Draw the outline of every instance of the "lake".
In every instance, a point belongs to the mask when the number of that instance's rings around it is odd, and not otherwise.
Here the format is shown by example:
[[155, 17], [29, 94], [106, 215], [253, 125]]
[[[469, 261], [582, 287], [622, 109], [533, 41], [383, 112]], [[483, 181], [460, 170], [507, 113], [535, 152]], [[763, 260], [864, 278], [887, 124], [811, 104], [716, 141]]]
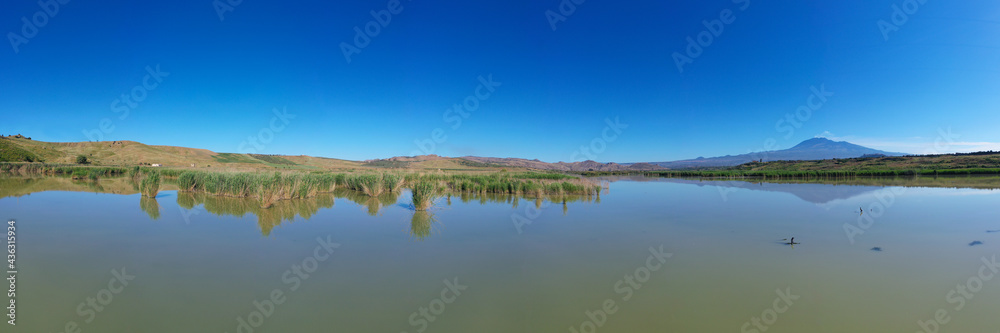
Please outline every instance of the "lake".
[[997, 332], [1000, 328], [1000, 274], [995, 262], [1000, 247], [1000, 182], [997, 178], [850, 179], [824, 182], [785, 181], [780, 183], [631, 177], [606, 178], [611, 187], [597, 199], [574, 198], [547, 200], [493, 196], [440, 197], [429, 213], [412, 211], [408, 192], [373, 199], [344, 191], [307, 200], [287, 200], [263, 210], [256, 201], [181, 193], [167, 184], [155, 199], [142, 199], [121, 180], [109, 179], [96, 183], [57, 178], [24, 179], [0, 177], [0, 218], [17, 220], [17, 325], [10, 332], [574, 332]]

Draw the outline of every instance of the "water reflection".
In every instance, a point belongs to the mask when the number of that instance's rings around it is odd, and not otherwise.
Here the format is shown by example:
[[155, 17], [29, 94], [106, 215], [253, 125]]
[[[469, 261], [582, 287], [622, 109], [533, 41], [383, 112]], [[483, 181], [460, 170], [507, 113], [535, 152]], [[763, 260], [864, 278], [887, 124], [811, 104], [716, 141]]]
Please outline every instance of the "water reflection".
[[244, 217], [248, 214], [252, 214], [257, 217], [259, 229], [264, 236], [268, 236], [273, 228], [279, 225], [284, 221], [292, 222], [298, 216], [308, 220], [322, 208], [333, 208], [335, 195], [327, 194], [321, 194], [308, 199], [281, 200], [276, 202], [269, 208], [261, 208], [260, 201], [249, 198], [238, 198], [210, 195], [202, 193], [178, 192], [177, 202], [180, 207], [189, 210], [201, 204], [207, 212], [215, 215], [224, 216]]
[[[780, 192], [791, 194], [807, 202], [818, 204], [824, 204], [837, 200], [844, 200], [872, 193], [888, 186], [943, 188], [968, 188], [994, 190], [1000, 189], [1000, 176], [969, 175], [971, 176], [903, 177], [867, 177], [816, 179], [770, 179], [766, 180], [754, 179], [703, 179], [681, 178], [645, 178], [646, 181], [659, 181], [682, 184], [688, 184], [700, 186], [714, 186], [731, 189], [747, 189], [755, 191]], [[635, 178], [622, 178], [618, 180], [626, 180], [635, 181]], [[603, 180], [612, 180], [605, 177]], [[833, 187], [827, 185], [838, 185]]]
[[[292, 222], [297, 216], [308, 220], [321, 209], [334, 207], [334, 199], [345, 199], [358, 205], [371, 216], [379, 216], [387, 207], [398, 206], [402, 195], [398, 193], [387, 193], [373, 198], [359, 192], [346, 189], [338, 189], [332, 193], [322, 194], [306, 199], [282, 200], [267, 209], [261, 208], [260, 202], [253, 199], [216, 196], [202, 193], [178, 192], [177, 205], [189, 210], [203, 204], [205, 210], [213, 214], [243, 217], [250, 213], [256, 216], [261, 233], [265, 236], [269, 235], [271, 230], [285, 221]], [[564, 215], [568, 213], [569, 203], [578, 202], [598, 202], [597, 196], [566, 195], [560, 196], [530, 197], [495, 194], [477, 194], [464, 193], [444, 195], [448, 206], [454, 196], [466, 203], [477, 202], [481, 204], [507, 204], [516, 209], [522, 199], [531, 200], [537, 209], [540, 209], [546, 200], [562, 204]], [[424, 211], [415, 211], [408, 203], [404, 206], [413, 211], [410, 233], [415, 239], [422, 240], [431, 235], [432, 226], [436, 221], [432, 212]], [[152, 203], [142, 202], [143, 208], [154, 219], [152, 211], [147, 209], [147, 205], [155, 205], [155, 200], [149, 199]]]
[[[90, 331], [115, 332], [126, 326], [154, 327], [151, 331], [203, 331], [208, 325], [224, 332], [253, 309], [251, 300], [232, 296], [289, 287], [275, 274], [313, 254], [312, 237], [330, 235], [348, 250], [328, 260], [279, 311], [304, 315], [289, 321], [268, 322], [276, 331], [304, 331], [310, 328], [336, 326], [346, 331], [411, 331], [405, 317], [426, 304], [445, 278], [471, 284], [464, 306], [451, 308], [431, 329], [441, 332], [459, 332], [487, 320], [500, 331], [559, 331], [588, 319], [584, 314], [601, 306], [601, 299], [620, 298], [613, 284], [643, 265], [652, 245], [677, 254], [649, 277], [626, 306], [636, 311], [619, 311], [603, 327], [607, 332], [682, 331], [709, 332], [732, 331], [770, 305], [776, 288], [789, 289], [802, 300], [771, 331], [815, 331], [816, 322], [829, 323], [829, 332], [901, 331], [914, 326], [915, 317], [949, 305], [941, 296], [976, 273], [984, 256], [992, 256], [1000, 234], [985, 232], [1000, 229], [997, 196], [959, 196], [960, 192], [991, 191], [915, 190], [899, 197], [856, 244], [851, 244], [842, 227], [845, 222], [856, 223], [865, 198], [833, 203], [830, 210], [818, 209], [794, 196], [742, 190], [748, 199], [720, 204], [717, 189], [665, 183], [620, 183], [614, 197], [605, 197], [602, 206], [575, 204], [589, 199], [464, 195], [470, 205], [461, 204], [462, 195], [445, 193], [430, 212], [408, 211], [411, 199], [405, 192], [390, 207], [377, 200], [376, 217], [367, 216], [368, 206], [332, 199], [326, 212], [315, 197], [295, 204], [312, 206], [302, 212], [290, 201], [282, 201], [264, 212], [255, 201], [168, 191], [156, 198], [163, 216], [153, 224], [140, 209], [138, 193], [127, 196], [95, 195], [85, 192], [36, 194], [33, 198], [0, 200], [0, 211], [22, 220], [30, 230], [33, 259], [25, 261], [24, 272], [36, 272], [25, 286], [27, 331], [55, 331], [53, 318], [29, 315], [76, 304], [117, 266], [141, 273], [140, 295], [160, 305], [123, 298], [114, 311], [89, 325]], [[948, 325], [953, 332], [976, 332], [995, 327], [1000, 289], [984, 287], [976, 297], [981, 300]], [[250, 215], [291, 209], [298, 222], [273, 231], [284, 239], [261, 239]], [[532, 205], [551, 206], [535, 217], [528, 235], [513, 231], [509, 216], [531, 211]], [[178, 221], [186, 209], [241, 216], [216, 219], [203, 212], [194, 226]], [[572, 218], [561, 217], [556, 205], [565, 202], [575, 210]], [[115, 191], [117, 180], [100, 180], [105, 191]], [[795, 236], [795, 250], [779, 240]], [[881, 213], [864, 206], [864, 219]], [[87, 185], [66, 182], [71, 187], [93, 192]], [[37, 182], [19, 192], [28, 193], [44, 184]], [[524, 308], [538, 314], [525, 319]], [[75, 279], [52, 279], [48, 277], [79, 276]], [[316, 219], [302, 223], [301, 214]], [[366, 203], [371, 198], [351, 196]]]
[[418, 240], [422, 240], [431, 235], [432, 224], [436, 221], [432, 213], [425, 211], [414, 211], [411, 221], [410, 235]]
[[151, 198], [142, 196], [140, 200], [140, 206], [141, 210], [145, 212], [152, 220], [158, 220], [160, 217], [160, 207], [158, 203], [155, 198]]
[[514, 195], [490, 193], [481, 194], [477, 193], [460, 193], [458, 194], [451, 194], [447, 195], [447, 201], [450, 206], [452, 195], [458, 196], [463, 203], [469, 203], [473, 201], [477, 201], [481, 204], [496, 203], [511, 205], [512, 208], [518, 208], [520, 204], [521, 199], [534, 201], [535, 209], [541, 209], [542, 204], [546, 201], [563, 204], [565, 213], [569, 209], [565, 206], [569, 203], [587, 202], [585, 203], [599, 203], [600, 199], [599, 195], [545, 195], [539, 196], [529, 195]]
[[[107, 177], [96, 180], [75, 180], [67, 176], [30, 177], [8, 176], [0, 174], [0, 199], [8, 197], [18, 197], [40, 192], [53, 191], [84, 192], [117, 194], [126, 195], [139, 194], [138, 187], [128, 177]], [[163, 180], [160, 190], [164, 191], [177, 190], [174, 180], [168, 178]]]
[[[280, 200], [267, 209], [262, 208], [259, 200], [248, 198], [237, 198], [178, 191], [176, 201], [180, 208], [188, 210], [201, 206], [209, 213], [222, 216], [244, 217], [251, 214], [257, 217], [258, 226], [263, 236], [268, 236], [273, 228], [286, 221], [293, 222], [297, 216], [308, 220], [322, 208], [333, 208], [335, 199], [345, 199], [359, 205], [369, 216], [379, 216], [388, 207], [401, 206], [412, 211], [410, 234], [419, 241], [431, 235], [432, 225], [437, 222], [432, 212], [414, 210], [410, 202], [399, 203], [402, 192], [386, 193], [374, 198], [353, 190], [339, 188], [332, 193], [321, 194], [308, 199]], [[74, 180], [68, 177], [0, 177], [0, 198], [22, 196], [45, 191], [70, 191], [135, 195], [139, 193], [137, 185], [128, 177], [108, 177], [97, 180]], [[442, 194], [443, 200], [436, 203], [451, 206], [455, 198], [466, 204], [477, 202], [481, 205], [494, 204], [508, 205], [516, 209], [522, 204], [522, 200], [528, 201], [540, 210], [546, 201], [561, 204], [563, 215], [568, 214], [570, 203], [600, 203], [600, 195], [516, 195], [489, 193], [457, 193], [447, 192]], [[161, 219], [161, 207], [156, 198], [141, 197], [138, 206], [152, 220]], [[161, 186], [161, 191], [178, 190], [174, 180], [167, 178]]]
[[372, 197], [360, 192], [342, 188], [337, 188], [333, 194], [338, 198], [343, 198], [355, 203], [365, 208], [370, 216], [377, 216], [385, 208], [396, 204], [401, 194], [398, 192], [393, 192], [385, 193], [377, 197]]

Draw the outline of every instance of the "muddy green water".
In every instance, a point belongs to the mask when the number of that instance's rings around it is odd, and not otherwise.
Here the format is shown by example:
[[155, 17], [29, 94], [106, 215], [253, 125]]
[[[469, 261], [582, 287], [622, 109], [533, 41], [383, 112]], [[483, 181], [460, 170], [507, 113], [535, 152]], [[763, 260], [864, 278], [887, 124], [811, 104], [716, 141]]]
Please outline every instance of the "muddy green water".
[[[576, 199], [556, 203], [498, 197], [440, 198], [429, 214], [411, 211], [409, 194], [373, 199], [343, 193], [307, 200], [282, 202], [267, 211], [248, 201], [162, 191], [154, 201], [135, 194], [113, 194], [113, 184], [68, 191], [17, 178], [0, 182], [0, 218], [17, 220], [17, 326], [3, 325], [3, 332], [65, 332], [68, 325], [81, 332], [766, 332], [943, 332], [998, 332], [1000, 328], [1000, 274], [992, 264], [1000, 248], [1000, 227], [1000, 192], [989, 180], [954, 183], [881, 180], [827, 184], [616, 178], [599, 201]], [[783, 245], [790, 236], [801, 245]]]

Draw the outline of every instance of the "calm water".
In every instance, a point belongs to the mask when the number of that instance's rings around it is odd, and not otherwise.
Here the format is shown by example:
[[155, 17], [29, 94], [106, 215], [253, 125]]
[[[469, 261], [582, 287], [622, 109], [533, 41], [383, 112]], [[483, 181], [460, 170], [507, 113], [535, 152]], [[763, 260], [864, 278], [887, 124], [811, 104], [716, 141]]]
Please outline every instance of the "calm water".
[[[987, 180], [962, 183], [929, 182], [931, 187], [902, 187], [911, 181], [883, 180], [836, 184], [783, 184], [638, 178], [616, 179], [598, 202], [583, 199], [537, 205], [533, 199], [453, 197], [439, 199], [430, 215], [409, 210], [409, 194], [373, 199], [343, 194], [283, 203], [264, 211], [252, 202], [164, 191], [154, 200], [142, 200], [130, 192], [117, 185], [55, 185], [8, 179], [1, 183], [0, 217], [17, 219], [17, 328], [4, 325], [3, 332], [63, 332], [68, 322], [84, 332], [755, 332], [919, 332], [922, 325], [945, 332], [998, 332], [1000, 324], [1000, 275], [984, 263], [1000, 252], [1000, 231], [1000, 206], [1000, 191]], [[791, 236], [801, 245], [781, 244]]]

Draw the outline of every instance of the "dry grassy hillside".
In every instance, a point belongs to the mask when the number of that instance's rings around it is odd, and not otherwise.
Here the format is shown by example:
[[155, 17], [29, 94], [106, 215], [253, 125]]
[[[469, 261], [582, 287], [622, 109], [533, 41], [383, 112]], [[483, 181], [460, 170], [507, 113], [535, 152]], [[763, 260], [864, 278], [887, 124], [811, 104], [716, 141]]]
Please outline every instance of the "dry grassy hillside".
[[4, 140], [39, 156], [47, 163], [74, 163], [78, 155], [86, 156], [93, 164], [104, 165], [136, 165], [142, 163], [152, 164], [157, 163], [166, 166], [187, 166], [193, 163], [198, 164], [204, 164], [211, 163], [216, 153], [202, 149], [160, 146], [153, 146], [131, 141], [72, 142], [67, 143], [45, 142], [20, 138], [6, 137], [0, 140]]
[[[92, 165], [111, 166], [125, 166], [158, 164], [165, 167], [228, 170], [288, 170], [317, 171], [321, 170], [344, 171], [367, 169], [422, 171], [435, 171], [439, 170], [477, 172], [484, 171], [499, 171], [497, 167], [468, 161], [463, 159], [435, 156], [422, 156], [362, 162], [322, 157], [224, 153], [218, 153], [203, 149], [168, 146], [154, 146], [132, 141], [114, 141], [62, 143], [37, 141], [22, 137], [1, 137], [0, 145], [0, 162], [39, 162], [62, 164], [74, 164], [78, 155], [86, 156]], [[508, 167], [512, 172], [521, 169]]]

